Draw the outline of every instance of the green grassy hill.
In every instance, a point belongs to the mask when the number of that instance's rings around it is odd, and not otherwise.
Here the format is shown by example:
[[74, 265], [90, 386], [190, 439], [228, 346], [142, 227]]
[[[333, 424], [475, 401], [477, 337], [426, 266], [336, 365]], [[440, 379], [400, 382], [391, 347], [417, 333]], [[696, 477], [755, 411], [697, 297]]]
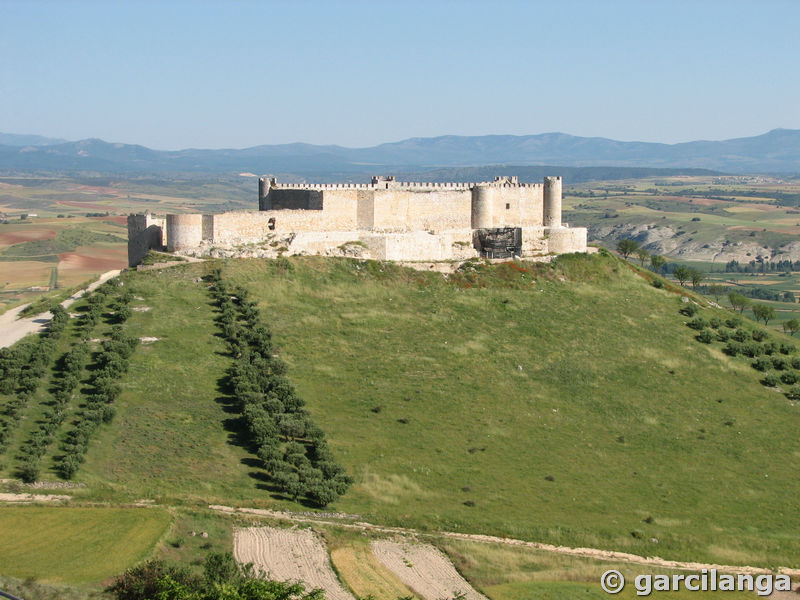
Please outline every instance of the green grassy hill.
[[[273, 340], [315, 422], [324, 430], [335, 455], [356, 481], [346, 495], [326, 509], [358, 514], [365, 521], [423, 529], [486, 533], [555, 543], [603, 548], [678, 559], [767, 566], [798, 566], [800, 517], [796, 511], [799, 407], [776, 390], [762, 386], [748, 360], [723, 354], [722, 345], [697, 343], [676, 294], [654, 287], [612, 256], [561, 256], [554, 265], [505, 264], [488, 267], [477, 264], [454, 275], [414, 271], [378, 262], [319, 258], [296, 258], [273, 261], [237, 260], [126, 274], [122, 280], [135, 296], [125, 332], [138, 337], [158, 338], [133, 352], [112, 423], [100, 425], [74, 480], [88, 485], [71, 491], [77, 500], [100, 500], [115, 503], [147, 498], [174, 505], [226, 504], [310, 510], [277, 492], [243, 434], [241, 420], [232, 405], [227, 376], [233, 360], [215, 322], [215, 307], [202, 276], [218, 265], [226, 282], [245, 286], [273, 333]], [[4, 477], [14, 474], [16, 452], [48, 398], [44, 387], [29, 405], [27, 417], [2, 457]], [[42, 459], [43, 478], [56, 479], [57, 442]], [[107, 336], [111, 326], [104, 322], [94, 335]], [[74, 333], [69, 327], [59, 353]], [[706, 319], [718, 313], [703, 309]]]

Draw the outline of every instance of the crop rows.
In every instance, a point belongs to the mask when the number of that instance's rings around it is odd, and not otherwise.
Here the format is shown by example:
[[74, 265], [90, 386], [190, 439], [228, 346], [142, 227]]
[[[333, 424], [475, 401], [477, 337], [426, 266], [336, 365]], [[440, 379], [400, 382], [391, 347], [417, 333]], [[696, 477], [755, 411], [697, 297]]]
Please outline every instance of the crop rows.
[[[127, 371], [129, 359], [140, 341], [125, 334], [122, 325], [131, 314], [129, 304], [133, 297], [131, 291], [125, 291], [111, 305], [114, 324], [109, 340], [102, 341], [101, 351], [96, 356], [88, 385], [89, 391], [86, 395], [84, 408], [78, 415], [62, 446], [63, 454], [57, 462], [56, 468], [62, 477], [70, 479], [74, 476], [85, 457], [91, 436], [100, 424], [110, 422], [115, 414], [113, 403], [121, 392], [120, 378]], [[96, 310], [91, 302], [84, 333], [86, 336], [99, 317], [100, 308]]]
[[222, 280], [220, 270], [215, 270], [207, 279], [212, 283], [211, 292], [220, 312], [218, 322], [235, 361], [230, 373], [230, 379], [237, 406], [246, 424], [250, 439], [270, 476], [280, 489], [293, 499], [304, 497], [319, 506], [325, 506], [346, 492], [352, 480], [335, 460], [322, 431], [313, 421], [294, 387], [286, 376], [287, 368], [285, 363], [275, 355], [270, 331], [261, 323], [257, 303], [248, 300], [248, 291], [240, 286], [232, 287]]
[[5, 450], [12, 432], [18, 424], [23, 412], [46, 374], [56, 348], [56, 343], [66, 327], [69, 317], [65, 309], [59, 305], [52, 309], [53, 316], [46, 330], [40, 333], [32, 344], [23, 344], [11, 349], [4, 349], [0, 355], [0, 392], [13, 396], [4, 405], [0, 414], [0, 451]]

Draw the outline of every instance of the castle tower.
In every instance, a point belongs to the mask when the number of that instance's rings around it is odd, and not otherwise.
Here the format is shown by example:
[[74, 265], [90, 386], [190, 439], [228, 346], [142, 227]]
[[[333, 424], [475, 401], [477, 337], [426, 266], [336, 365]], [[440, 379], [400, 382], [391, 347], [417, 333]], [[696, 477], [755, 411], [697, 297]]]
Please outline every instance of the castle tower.
[[543, 223], [545, 227], [558, 228], [562, 226], [562, 176], [544, 176], [543, 203]]
[[270, 187], [270, 185], [266, 178], [260, 176], [258, 184], [258, 190], [259, 210], [269, 210], [272, 208], [268, 204], [268, 199], [267, 199]]
[[494, 225], [494, 206], [495, 191], [493, 187], [489, 185], [477, 185], [472, 188], [471, 219], [471, 225], [472, 229], [481, 229], [492, 228]]
[[203, 238], [203, 214], [168, 214], [166, 218], [167, 240], [167, 250], [171, 252], [188, 248], [198, 247], [201, 243]]

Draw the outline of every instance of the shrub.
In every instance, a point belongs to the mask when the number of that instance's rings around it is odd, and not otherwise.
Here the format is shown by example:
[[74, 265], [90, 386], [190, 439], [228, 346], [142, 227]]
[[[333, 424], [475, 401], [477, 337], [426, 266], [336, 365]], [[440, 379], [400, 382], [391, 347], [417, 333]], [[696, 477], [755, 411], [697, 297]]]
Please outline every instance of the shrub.
[[708, 322], [704, 318], [700, 317], [696, 317], [686, 324], [692, 328], [699, 331], [704, 329], [708, 326]]
[[[783, 357], [779, 356], [773, 356], [770, 361], [773, 367], [777, 370], [786, 370], [789, 365], [787, 359]], [[767, 360], [766, 358], [758, 360]]]
[[787, 398], [791, 400], [800, 400], [800, 385], [793, 385], [786, 393]]
[[744, 329], [738, 327], [731, 336], [735, 341], [740, 342], [745, 342], [750, 339], [751, 339], [751, 335]]
[[739, 342], [735, 341], [729, 341], [726, 345], [724, 349], [725, 353], [731, 356], [737, 356], [743, 352], [743, 344]]
[[798, 379], [797, 373], [794, 371], [787, 371], [780, 375], [780, 379], [782, 383], [789, 385], [793, 385], [793, 384], [797, 383]]
[[763, 350], [764, 354], [769, 355], [773, 355], [778, 353], [779, 348], [777, 344], [773, 341], [768, 341], [763, 344]]
[[691, 301], [690, 302], [684, 303], [679, 312], [684, 315], [689, 317], [693, 317], [695, 315], [699, 312], [699, 307]]
[[790, 362], [792, 368], [796, 369], [800, 369], [800, 356], [793, 356], [795, 357], [791, 357]]
[[702, 343], [709, 344], [713, 341], [715, 337], [710, 329], [703, 329], [696, 337], [697, 340]]
[[718, 329], [722, 326], [723, 322], [720, 318], [716, 317], [714, 317], [710, 319], [709, 323], [710, 327], [714, 329]]
[[742, 318], [736, 315], [734, 315], [726, 319], [725, 323], [728, 328], [735, 329], [739, 328], [743, 322]]
[[664, 285], [661, 279], [657, 278], [654, 278], [651, 283], [653, 287], [658, 288], [656, 289], [661, 289], [665, 286]]
[[759, 329], [754, 329], [751, 334], [753, 340], [759, 342], [763, 341], [769, 337], [766, 331]]
[[759, 371], [765, 372], [772, 367], [772, 363], [769, 359], [764, 357], [761, 357], [752, 362], [752, 367]]
[[717, 339], [722, 342], [725, 342], [729, 340], [730, 335], [726, 329], [722, 329], [720, 328], [717, 332]]
[[773, 373], [767, 373], [760, 382], [767, 387], [776, 387], [779, 382], [779, 378]]
[[742, 345], [742, 352], [744, 355], [752, 358], [763, 354], [763, 347], [759, 344], [753, 342], [749, 342]]
[[797, 350], [796, 346], [792, 344], [785, 343], [781, 343], [780, 348], [780, 353], [787, 355], [790, 354], [794, 354]]

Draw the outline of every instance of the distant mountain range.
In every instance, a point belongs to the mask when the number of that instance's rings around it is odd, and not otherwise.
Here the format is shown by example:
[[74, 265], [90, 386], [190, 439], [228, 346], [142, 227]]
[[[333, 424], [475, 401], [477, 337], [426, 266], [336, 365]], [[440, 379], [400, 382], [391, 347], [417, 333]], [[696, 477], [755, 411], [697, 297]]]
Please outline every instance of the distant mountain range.
[[675, 144], [617, 141], [604, 138], [588, 138], [555, 133], [521, 136], [502, 135], [414, 138], [367, 148], [351, 148], [305, 144], [265, 145], [242, 149], [159, 151], [140, 146], [90, 139], [72, 142], [32, 135], [0, 134], [0, 169], [16, 169], [134, 173], [181, 172], [251, 172], [259, 174], [335, 174], [341, 178], [383, 173], [412, 172], [493, 165], [560, 165], [570, 167], [624, 167], [685, 169], [705, 169], [733, 173], [800, 173], [800, 130], [776, 129], [759, 136], [718, 141], [697, 141]]

